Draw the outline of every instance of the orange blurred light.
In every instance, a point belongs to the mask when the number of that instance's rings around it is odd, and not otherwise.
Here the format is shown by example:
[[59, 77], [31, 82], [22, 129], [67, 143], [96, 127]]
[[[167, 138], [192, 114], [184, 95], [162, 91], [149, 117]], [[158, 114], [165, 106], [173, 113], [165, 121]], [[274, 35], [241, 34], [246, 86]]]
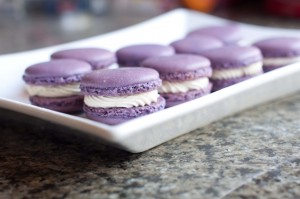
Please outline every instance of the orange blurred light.
[[189, 8], [204, 12], [208, 12], [212, 11], [215, 7], [218, 0], [182, 0], [183, 5]]

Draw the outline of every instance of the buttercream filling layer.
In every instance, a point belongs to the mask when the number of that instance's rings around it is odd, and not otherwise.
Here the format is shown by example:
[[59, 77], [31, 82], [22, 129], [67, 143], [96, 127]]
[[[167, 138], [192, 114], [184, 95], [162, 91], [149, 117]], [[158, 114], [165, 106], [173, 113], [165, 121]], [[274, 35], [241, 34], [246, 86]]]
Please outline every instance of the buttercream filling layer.
[[203, 77], [197, 79], [185, 81], [179, 81], [175, 82], [165, 81], [162, 82], [162, 86], [158, 89], [159, 93], [177, 93], [186, 92], [190, 90], [196, 90], [206, 88], [209, 84], [209, 80], [207, 77]]
[[26, 84], [25, 88], [30, 96], [52, 97], [63, 97], [75, 95], [79, 95], [80, 93], [80, 84], [78, 83], [74, 83], [72, 84], [68, 84], [53, 86], [35, 85], [30, 84]]
[[97, 108], [104, 108], [121, 107], [128, 108], [142, 106], [149, 105], [154, 102], [157, 102], [159, 95], [157, 89], [152, 91], [138, 94], [126, 96], [104, 96], [86, 95], [84, 98], [84, 102], [87, 106]]
[[281, 66], [291, 64], [296, 62], [300, 62], [300, 56], [296, 56], [298, 57], [284, 57], [268, 58], [264, 58], [263, 63], [263, 64], [267, 66], [267, 65], [276, 66]]
[[256, 62], [245, 67], [230, 69], [221, 69], [213, 70], [212, 79], [228, 79], [254, 75], [262, 73], [262, 67], [263, 63], [261, 62]]

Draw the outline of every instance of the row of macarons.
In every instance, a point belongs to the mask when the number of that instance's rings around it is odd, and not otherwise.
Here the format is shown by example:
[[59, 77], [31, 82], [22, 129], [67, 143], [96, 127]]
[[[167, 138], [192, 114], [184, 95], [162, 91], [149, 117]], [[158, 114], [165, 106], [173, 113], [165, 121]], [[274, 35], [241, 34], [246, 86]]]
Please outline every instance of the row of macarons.
[[[191, 32], [184, 38], [173, 42], [169, 46], [153, 44], [133, 45], [121, 48], [114, 53], [104, 49], [89, 48], [65, 50], [57, 52], [51, 55], [51, 59], [69, 58], [82, 60], [91, 64], [94, 69], [101, 69], [109, 67], [116, 62], [121, 66], [140, 66], [141, 64], [146, 58], [156, 56], [166, 56], [174, 54], [186, 54], [205, 55], [205, 52], [213, 49], [224, 48], [234, 45], [241, 46], [245, 46], [246, 43], [249, 44], [245, 35], [239, 26], [230, 24], [229, 25], [219, 26], [211, 26], [197, 29]], [[263, 57], [263, 69], [265, 73], [276, 68], [296, 62], [300, 61], [300, 37], [274, 37], [272, 38], [264, 39], [251, 44], [253, 46], [259, 49]], [[214, 65], [212, 62], [212, 66], [214, 70]]]
[[[197, 98], [210, 93], [213, 84], [213, 92], [262, 73], [263, 58], [260, 50], [256, 47], [243, 47], [231, 44], [240, 40], [235, 39], [231, 42], [218, 39], [216, 35], [212, 36], [200, 34], [196, 37], [194, 32], [191, 37], [173, 42], [170, 46], [152, 44], [140, 45], [134, 45], [122, 48], [115, 53], [103, 49], [93, 48], [70, 49], [57, 52], [51, 55], [52, 61], [36, 64], [27, 68], [23, 77], [32, 104], [42, 107], [63, 112], [72, 112], [84, 110], [88, 118], [109, 124], [117, 124], [147, 114]], [[297, 54], [294, 47], [293, 52], [284, 50], [280, 53], [272, 51], [272, 58], [276, 61], [275, 68], [279, 67], [278, 61], [285, 66], [292, 58]], [[297, 38], [274, 38], [260, 43], [268, 43], [272, 39], [271, 47], [280, 40], [284, 43], [297, 43]], [[104, 69], [115, 67], [116, 60], [122, 68], [116, 69]], [[288, 55], [286, 61], [283, 55]], [[200, 51], [195, 53], [195, 48]], [[217, 41], [221, 46], [216, 45]], [[232, 28], [228, 26], [222, 28]]]

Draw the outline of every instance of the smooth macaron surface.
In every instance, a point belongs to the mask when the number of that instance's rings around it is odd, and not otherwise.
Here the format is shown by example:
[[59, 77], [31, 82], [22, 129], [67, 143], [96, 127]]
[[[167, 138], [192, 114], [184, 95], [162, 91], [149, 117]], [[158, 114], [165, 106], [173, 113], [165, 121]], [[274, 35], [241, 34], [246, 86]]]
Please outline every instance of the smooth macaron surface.
[[222, 47], [225, 44], [218, 39], [210, 36], [200, 35], [196, 36], [190, 37], [185, 38], [171, 43], [170, 45], [174, 47], [177, 53], [196, 54], [198, 54], [204, 51], [208, 50]]
[[213, 69], [218, 69], [237, 68], [242, 67], [262, 60], [262, 55], [259, 49], [255, 47], [251, 46], [244, 47], [238, 46], [227, 46], [220, 48], [207, 51], [206, 51], [201, 54], [206, 57], [211, 61], [211, 65]]
[[239, 42], [243, 37], [242, 31], [241, 31], [240, 27], [236, 25], [230, 24], [231, 25], [215, 26], [210, 26], [196, 29], [188, 34], [187, 37], [190, 37], [200, 35], [205, 35], [214, 37], [221, 40], [222, 41], [227, 44], [230, 44]]
[[133, 45], [121, 48], [116, 52], [117, 60], [118, 58], [118, 63], [122, 66], [139, 66], [143, 60], [150, 57], [157, 56], [166, 56], [175, 54], [175, 51], [173, 47], [169, 46], [154, 44], [142, 44], [138, 45]]
[[92, 72], [86, 75], [82, 78], [81, 85], [81, 89], [83, 93], [88, 94], [100, 95], [109, 96], [114, 96], [134, 94], [150, 91], [155, 89], [161, 85], [161, 80], [160, 80], [158, 72], [154, 70], [149, 68], [137, 67], [123, 67], [125, 68], [111, 69], [106, 69]]
[[44, 84], [62, 84], [76, 82], [80, 81], [82, 75], [91, 71], [92, 69], [90, 65], [84, 62], [76, 60], [66, 59], [59, 60], [54, 60], [46, 62], [35, 64], [27, 68], [24, 73], [23, 78], [26, 83], [43, 85]]
[[207, 58], [200, 56], [196, 55], [178, 54], [176, 55], [167, 56], [161, 57], [154, 57], [146, 59], [142, 64], [143, 68], [144, 67], [152, 68], [156, 70], [160, 73], [160, 77], [164, 80], [172, 81], [185, 80], [194, 79], [200, 77], [204, 77], [211, 76], [212, 70], [210, 66], [210, 62]]
[[76, 49], [69, 49], [63, 50], [56, 52], [51, 55], [51, 59], [72, 59], [84, 61], [90, 64], [95, 69], [100, 69], [105, 68], [116, 62], [116, 58], [114, 53], [105, 49], [99, 48], [78, 48]]
[[262, 40], [255, 43], [253, 45], [259, 48], [261, 51], [264, 57], [276, 58], [277, 57], [290, 57], [299, 56], [300, 54], [300, 37], [278, 37], [274, 38], [271, 38]]

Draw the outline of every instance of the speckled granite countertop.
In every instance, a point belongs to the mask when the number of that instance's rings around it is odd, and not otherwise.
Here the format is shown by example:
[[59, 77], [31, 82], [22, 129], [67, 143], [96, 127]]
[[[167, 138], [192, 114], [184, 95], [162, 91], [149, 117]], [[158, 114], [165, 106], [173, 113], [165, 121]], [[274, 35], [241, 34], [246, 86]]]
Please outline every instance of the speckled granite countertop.
[[1, 109], [0, 140], [0, 198], [129, 198], [254, 198], [300, 198], [300, 93], [254, 108], [224, 119], [173, 140], [144, 153], [138, 154], [131, 154], [109, 147], [89, 142], [85, 142], [81, 139], [63, 134], [66, 129], [7, 111]]

